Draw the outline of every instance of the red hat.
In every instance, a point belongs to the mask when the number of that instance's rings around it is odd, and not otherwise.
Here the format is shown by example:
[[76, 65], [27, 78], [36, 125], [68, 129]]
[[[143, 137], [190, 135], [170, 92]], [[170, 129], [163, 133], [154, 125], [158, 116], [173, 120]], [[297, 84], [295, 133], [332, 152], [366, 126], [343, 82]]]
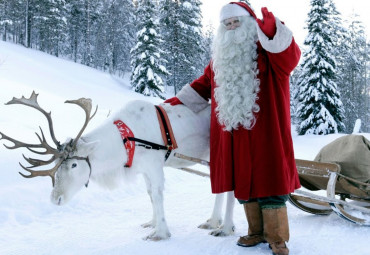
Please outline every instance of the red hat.
[[257, 19], [257, 16], [256, 15], [249, 5], [243, 2], [230, 2], [230, 4], [235, 4], [240, 6], [241, 7], [242, 7], [248, 11], [251, 16], [255, 19]]

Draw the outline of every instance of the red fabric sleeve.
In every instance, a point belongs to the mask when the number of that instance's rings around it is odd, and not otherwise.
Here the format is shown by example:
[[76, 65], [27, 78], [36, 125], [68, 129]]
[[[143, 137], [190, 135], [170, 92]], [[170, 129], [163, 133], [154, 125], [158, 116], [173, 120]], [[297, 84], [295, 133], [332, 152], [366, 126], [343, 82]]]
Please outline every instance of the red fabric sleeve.
[[206, 100], [208, 101], [211, 97], [211, 73], [212, 75], [211, 63], [207, 65], [207, 66], [204, 70], [204, 72], [202, 76], [201, 76], [197, 79], [193, 81], [190, 85], [198, 94]]
[[290, 74], [297, 65], [299, 61], [301, 54], [301, 52], [293, 37], [292, 42], [288, 48], [282, 52], [278, 53], [273, 53], [267, 52], [270, 61], [272, 66], [273, 70], [275, 70], [277, 74], [280, 73], [289, 76]]

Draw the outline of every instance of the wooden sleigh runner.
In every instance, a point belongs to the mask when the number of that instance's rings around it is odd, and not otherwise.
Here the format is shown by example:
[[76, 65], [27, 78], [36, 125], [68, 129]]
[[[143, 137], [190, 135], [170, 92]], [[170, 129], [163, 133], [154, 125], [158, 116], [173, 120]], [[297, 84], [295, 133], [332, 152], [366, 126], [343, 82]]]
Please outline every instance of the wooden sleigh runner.
[[[296, 164], [302, 188], [289, 195], [289, 201], [298, 208], [306, 212], [318, 215], [328, 215], [334, 212], [342, 218], [354, 223], [367, 226], [370, 226], [370, 181], [363, 182], [362, 179], [369, 180], [370, 172], [370, 143], [365, 137], [356, 135], [349, 135], [338, 139], [321, 149], [320, 153], [316, 156], [315, 161], [296, 159]], [[195, 162], [204, 165], [209, 166], [209, 162], [177, 153], [175, 153], [175, 157]], [[187, 168], [183, 168], [182, 170], [203, 176], [209, 176], [208, 174], [195, 170]], [[353, 173], [361, 178], [354, 177]]]
[[[320, 162], [296, 159], [296, 163], [300, 181], [303, 188], [296, 191], [290, 195], [289, 200], [294, 206], [306, 212], [318, 215], [328, 215], [334, 212], [342, 218], [354, 223], [363, 225], [370, 226], [370, 184], [362, 182], [342, 174], [340, 165], [335, 163]], [[312, 191], [321, 191], [326, 191], [326, 196], [316, 194]]]

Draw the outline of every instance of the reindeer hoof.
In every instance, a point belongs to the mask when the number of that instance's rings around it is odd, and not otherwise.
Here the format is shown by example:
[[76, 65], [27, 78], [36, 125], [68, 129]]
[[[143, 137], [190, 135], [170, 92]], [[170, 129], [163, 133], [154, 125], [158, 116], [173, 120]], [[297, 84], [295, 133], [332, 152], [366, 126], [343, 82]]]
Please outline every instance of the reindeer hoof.
[[217, 229], [220, 225], [222, 222], [222, 220], [220, 220], [216, 221], [218, 220], [215, 221], [210, 219], [208, 220], [204, 223], [198, 226], [198, 228], [203, 229]]
[[227, 234], [220, 229], [219, 229], [212, 231], [208, 234], [211, 235], [219, 237], [222, 236], [227, 236]]
[[145, 223], [141, 225], [141, 227], [146, 228], [154, 228], [155, 226], [156, 225], [152, 223], [152, 221]]
[[143, 239], [143, 240], [158, 241], [167, 239], [172, 235], [168, 232], [164, 235], [158, 235], [155, 231], [153, 232], [148, 236], [144, 238]]
[[224, 229], [226, 228], [220, 227], [220, 228], [210, 232], [209, 234], [215, 236], [219, 237], [228, 236], [234, 234], [235, 228], [234, 226], [228, 229]]

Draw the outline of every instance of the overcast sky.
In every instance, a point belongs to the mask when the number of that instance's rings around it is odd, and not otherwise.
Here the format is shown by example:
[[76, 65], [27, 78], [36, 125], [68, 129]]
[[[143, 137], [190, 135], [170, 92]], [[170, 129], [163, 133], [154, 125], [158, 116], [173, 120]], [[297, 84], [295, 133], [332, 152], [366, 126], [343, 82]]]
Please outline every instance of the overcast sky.
[[[307, 30], [303, 28], [306, 26], [307, 15], [310, 9], [310, 0], [249, 0], [258, 18], [262, 18], [261, 7], [266, 7], [288, 26], [293, 31], [296, 41], [301, 47], [307, 34]], [[358, 14], [367, 32], [368, 40], [370, 39], [370, 0], [334, 0], [337, 9], [342, 15], [344, 19], [354, 12]], [[219, 12], [222, 6], [230, 2], [229, 0], [200, 0], [203, 4], [202, 8], [203, 20], [203, 25], [205, 26], [211, 22], [216, 29], [219, 23]]]

